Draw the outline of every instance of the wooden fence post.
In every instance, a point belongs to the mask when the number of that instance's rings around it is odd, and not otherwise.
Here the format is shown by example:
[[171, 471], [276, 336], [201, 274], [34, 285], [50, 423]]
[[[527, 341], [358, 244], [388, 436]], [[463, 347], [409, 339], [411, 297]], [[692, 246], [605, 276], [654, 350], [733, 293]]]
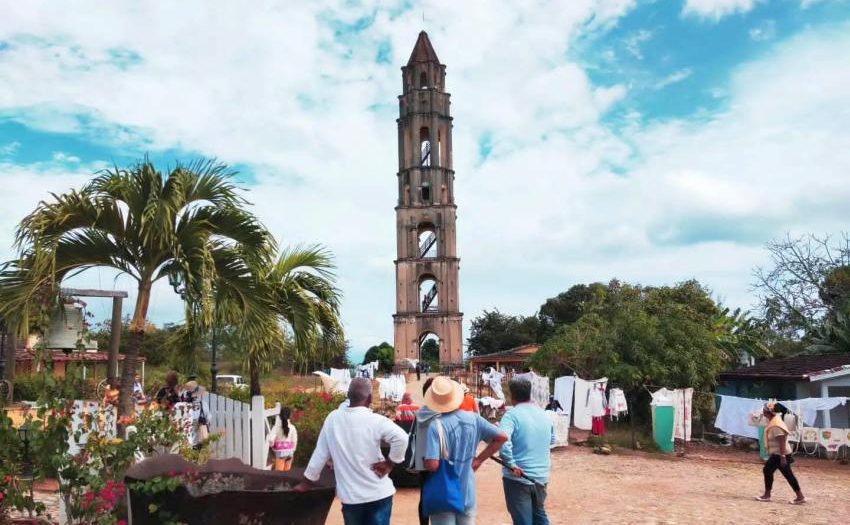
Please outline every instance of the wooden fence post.
[[265, 430], [266, 424], [265, 417], [264, 396], [253, 396], [251, 400], [251, 444], [252, 456], [251, 465], [255, 468], [265, 468], [267, 451]]

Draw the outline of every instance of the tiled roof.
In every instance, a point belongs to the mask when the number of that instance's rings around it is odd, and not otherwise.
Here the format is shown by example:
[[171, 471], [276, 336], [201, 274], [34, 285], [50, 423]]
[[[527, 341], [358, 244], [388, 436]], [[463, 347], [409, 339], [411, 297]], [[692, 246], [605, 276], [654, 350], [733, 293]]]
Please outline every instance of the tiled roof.
[[[51, 358], [53, 362], [81, 361], [92, 362], [108, 362], [109, 356], [108, 352], [73, 352], [67, 355], [61, 351], [53, 351]], [[16, 362], [31, 361], [35, 360], [35, 352], [28, 349], [19, 349], [16, 353]], [[118, 360], [123, 361], [125, 356], [119, 353]], [[142, 356], [138, 356], [138, 360], [143, 361], [146, 359]]]
[[804, 355], [766, 360], [750, 367], [745, 367], [724, 372], [718, 375], [718, 380], [740, 380], [744, 379], [761, 380], [805, 380], [814, 375], [820, 375], [840, 371], [846, 367], [850, 370], [850, 353], [842, 354]]
[[470, 358], [470, 361], [475, 362], [487, 362], [494, 361], [497, 359], [517, 358], [526, 359], [535, 353], [539, 349], [540, 345], [538, 344], [529, 344], [502, 351], [488, 354], [480, 355]]

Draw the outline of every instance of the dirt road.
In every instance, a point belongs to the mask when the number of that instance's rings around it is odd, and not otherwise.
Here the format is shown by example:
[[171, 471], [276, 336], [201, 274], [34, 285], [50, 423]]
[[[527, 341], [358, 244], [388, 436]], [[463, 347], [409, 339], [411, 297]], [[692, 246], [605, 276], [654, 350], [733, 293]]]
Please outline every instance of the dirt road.
[[[850, 467], [823, 460], [799, 459], [793, 468], [811, 503], [795, 507], [787, 503], [793, 493], [777, 471], [773, 503], [762, 503], [752, 500], [762, 488], [761, 464], [754, 453], [722, 453], [700, 452], [685, 458], [671, 458], [647, 454], [617, 454], [609, 456], [594, 455], [588, 449], [572, 446], [553, 453], [553, 472], [547, 505], [552, 525], [569, 524], [804, 524], [809, 525], [847, 523], [850, 515]], [[510, 525], [510, 520], [504, 504], [500, 472], [494, 463], [488, 461], [477, 475], [479, 525]], [[418, 491], [401, 489], [394, 500], [393, 525], [417, 525], [416, 512]], [[328, 520], [328, 525], [343, 525], [337, 501]]]

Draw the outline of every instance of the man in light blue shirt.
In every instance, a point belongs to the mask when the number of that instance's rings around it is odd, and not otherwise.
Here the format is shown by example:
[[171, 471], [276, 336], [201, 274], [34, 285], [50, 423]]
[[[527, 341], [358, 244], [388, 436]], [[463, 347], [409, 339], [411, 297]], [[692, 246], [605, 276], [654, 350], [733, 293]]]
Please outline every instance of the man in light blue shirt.
[[531, 383], [525, 379], [513, 379], [509, 384], [510, 393], [515, 406], [504, 415], [500, 423], [500, 428], [508, 437], [508, 441], [502, 445], [500, 454], [507, 467], [503, 469], [503, 481], [506, 503], [514, 525], [548, 525], [549, 521], [544, 507], [550, 471], [550, 447], [555, 441], [554, 428], [547, 413], [531, 401]]

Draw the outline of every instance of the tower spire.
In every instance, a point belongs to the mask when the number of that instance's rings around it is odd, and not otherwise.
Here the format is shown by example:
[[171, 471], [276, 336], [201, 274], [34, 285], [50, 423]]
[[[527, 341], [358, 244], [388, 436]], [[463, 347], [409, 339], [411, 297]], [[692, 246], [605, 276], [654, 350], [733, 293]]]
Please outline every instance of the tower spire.
[[431, 62], [436, 64], [440, 63], [428, 36], [424, 30], [420, 32], [413, 50], [407, 65], [409, 66], [418, 63], [424, 63]]

